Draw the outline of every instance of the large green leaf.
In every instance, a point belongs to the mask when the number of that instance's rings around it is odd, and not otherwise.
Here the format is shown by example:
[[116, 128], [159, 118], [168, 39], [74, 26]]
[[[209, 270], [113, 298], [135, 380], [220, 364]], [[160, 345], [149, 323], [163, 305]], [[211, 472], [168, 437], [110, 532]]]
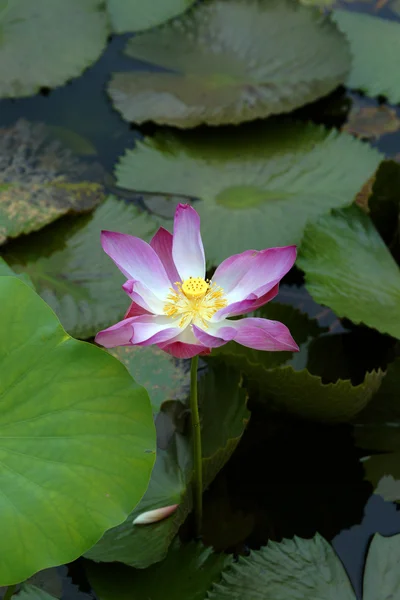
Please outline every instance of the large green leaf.
[[[300, 353], [277, 352], [273, 353], [254, 350], [232, 342], [213, 350], [208, 361], [222, 361], [241, 372], [246, 377], [246, 386], [257, 395], [258, 399], [268, 410], [298, 415], [303, 418], [327, 422], [347, 422], [363, 409], [380, 386], [383, 373], [374, 371], [366, 374], [364, 380], [355, 387], [349, 379], [326, 383], [320, 374], [312, 374], [307, 367], [310, 341], [324, 331], [316, 323], [289, 306], [272, 303], [257, 311], [257, 316], [280, 321], [286, 324], [300, 347]], [[325, 360], [330, 360], [329, 353], [325, 353]]]
[[124, 33], [134, 31], [143, 30], [154, 27], [178, 15], [186, 10], [196, 0], [148, 0], [144, 2], [141, 0], [107, 0], [107, 6], [113, 28], [118, 33]]
[[340, 317], [346, 317], [357, 323], [363, 323], [382, 332], [400, 338], [400, 270], [371, 221], [356, 205], [321, 217], [317, 222], [311, 223], [306, 228], [297, 265], [306, 272], [306, 287], [316, 301], [330, 307]]
[[81, 217], [72, 222], [68, 220], [61, 221], [41, 232], [27, 237], [7, 248], [4, 257], [16, 272], [26, 272], [31, 278], [37, 291], [56, 313], [66, 330], [77, 337], [86, 338], [93, 336], [101, 329], [111, 325], [121, 319], [129, 306], [130, 300], [121, 288], [125, 279], [102, 249], [100, 242], [100, 233], [103, 228], [133, 234], [148, 240], [156, 229], [156, 225], [149, 215], [139, 211], [134, 205], [128, 205], [111, 197], [90, 216]]
[[293, 0], [207, 0], [197, 4], [190, 12], [158, 29], [135, 37], [128, 42], [126, 52], [131, 58], [139, 59], [163, 68], [114, 74], [109, 86], [109, 91], [115, 106], [127, 120], [141, 123], [149, 120], [181, 127], [191, 127], [204, 123], [215, 125], [241, 122], [290, 111], [329, 93], [345, 80], [350, 64], [350, 57], [346, 40], [330, 20], [312, 9], [300, 6]]
[[293, 600], [297, 599], [318, 600], [355, 600], [354, 593], [345, 571], [339, 559], [330, 545], [318, 534], [313, 539], [309, 540], [296, 537], [292, 540], [284, 540], [280, 543], [271, 542], [259, 551], [254, 552], [248, 557], [240, 557], [237, 564], [232, 565], [227, 571], [222, 573], [222, 584], [216, 584], [206, 597], [211, 600], [254, 600]]
[[108, 29], [107, 17], [98, 0], [34, 0], [4, 0], [0, 5], [0, 96], [7, 97], [28, 96], [37, 92], [40, 87], [52, 87], [60, 85], [72, 77], [78, 76], [82, 71], [98, 58], [106, 44]]
[[382, 156], [375, 150], [345, 134], [329, 133], [323, 128], [312, 124], [271, 122], [265, 125], [252, 126], [227, 132], [212, 131], [175, 135], [169, 133], [138, 142], [135, 149], [127, 151], [116, 167], [117, 182], [121, 187], [148, 192], [174, 194], [199, 198], [203, 201], [195, 204], [202, 219], [202, 233], [208, 260], [215, 264], [230, 255], [251, 248], [259, 249], [300, 242], [307, 219], [314, 218], [331, 208], [349, 205], [365, 181], [374, 172]]
[[164, 600], [167, 592], [168, 600], [204, 600], [207, 591], [213, 582], [218, 579], [223, 568], [232, 563], [232, 558], [223, 554], [214, 554], [211, 549], [195, 543], [183, 545], [176, 541], [171, 547], [166, 558], [161, 562], [144, 570], [138, 570], [121, 565], [103, 565], [87, 564], [86, 568], [91, 584], [100, 600], [126, 600], [139, 599]]
[[[398, 75], [398, 57], [400, 53], [400, 23], [383, 19], [376, 16], [351, 11], [337, 10], [334, 13], [334, 19], [340, 28], [347, 37], [350, 43], [351, 52], [353, 56], [352, 67], [347, 83], [352, 88], [361, 89], [371, 95], [385, 95], [393, 105], [400, 102], [400, 81]], [[379, 44], [370, 44], [371, 39], [379, 40]]]
[[38, 229], [67, 213], [87, 212], [92, 209], [104, 199], [103, 186], [98, 182], [102, 175], [102, 171], [80, 161], [64, 146], [54, 138], [48, 127], [41, 124], [31, 124], [20, 119], [13, 127], [0, 129], [0, 244], [6, 240]]
[[154, 413], [157, 413], [160, 409], [161, 404], [167, 400], [184, 399], [188, 396], [190, 375], [187, 366], [183, 361], [179, 361], [175, 359], [170, 355], [161, 350], [156, 346], [141, 347], [133, 346], [122, 346], [110, 350], [110, 353], [120, 360], [125, 365], [132, 376], [137, 382], [144, 386], [149, 394]]
[[[156, 420], [158, 445], [157, 458], [148, 489], [143, 499], [130, 516], [123, 524], [105, 533], [103, 537], [85, 556], [97, 561], [119, 561], [138, 568], [144, 568], [164, 558], [172, 541], [192, 507], [191, 483], [192, 475], [191, 440], [190, 431], [179, 426], [169, 404], [163, 407]], [[240, 375], [230, 369], [222, 368], [215, 372], [211, 369], [199, 383], [199, 398], [202, 419], [204, 486], [208, 485], [229, 458], [239, 442], [249, 416], [246, 406], [246, 393], [240, 386]], [[133, 525], [133, 521], [140, 513], [179, 503], [178, 510], [165, 520], [147, 526]], [[181, 404], [181, 412], [186, 409]]]
[[154, 460], [154, 431], [148, 394], [131, 379], [125, 368], [105, 351], [68, 337], [50, 308], [27, 286], [16, 277], [0, 277], [0, 300], [2, 308], [2, 335], [0, 339], [0, 394], [2, 401], [0, 420], [0, 453], [1, 471], [0, 526], [2, 533], [0, 541], [0, 586], [21, 581], [40, 569], [73, 560], [93, 545], [106, 530], [122, 522], [141, 498], [147, 486]]

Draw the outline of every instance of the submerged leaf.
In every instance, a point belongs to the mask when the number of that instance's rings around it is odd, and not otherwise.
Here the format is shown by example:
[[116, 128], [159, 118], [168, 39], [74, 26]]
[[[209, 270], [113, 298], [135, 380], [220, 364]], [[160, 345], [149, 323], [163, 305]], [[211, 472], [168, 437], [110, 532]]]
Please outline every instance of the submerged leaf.
[[262, 126], [252, 126], [227, 132], [212, 131], [175, 135], [170, 133], [146, 139], [124, 155], [115, 169], [119, 186], [144, 192], [173, 194], [201, 198], [195, 207], [202, 219], [202, 234], [208, 259], [212, 263], [217, 264], [230, 255], [252, 248], [256, 249], [298, 243], [301, 239], [307, 220], [314, 218], [332, 208], [349, 205], [365, 181], [376, 169], [381, 159], [378, 152], [348, 135], [328, 132], [322, 127], [310, 124], [274, 121]]
[[194, 542], [184, 545], [176, 540], [169, 550], [168, 554], [164, 560], [144, 570], [139, 570], [120, 565], [96, 565], [88, 563], [86, 567], [90, 582], [100, 600], [125, 600], [140, 599], [165, 600], [167, 594], [168, 600], [203, 600], [207, 591], [213, 582], [219, 579], [222, 569], [232, 563], [232, 558], [223, 554], [214, 554], [212, 550]]
[[141, 123], [149, 120], [186, 128], [205, 123], [213, 125], [236, 123], [290, 111], [329, 93], [345, 80], [350, 64], [350, 56], [345, 38], [328, 18], [291, 0], [208, 0], [197, 4], [190, 12], [158, 29], [132, 38], [128, 43], [126, 53], [131, 57], [164, 68], [114, 74], [108, 89], [115, 106], [127, 120]]
[[[400, 53], [400, 23], [383, 19], [376, 16], [351, 11], [337, 10], [334, 13], [334, 19], [342, 31], [347, 37], [350, 43], [351, 52], [353, 56], [352, 66], [347, 83], [351, 88], [364, 90], [371, 96], [385, 95], [391, 104], [400, 103], [400, 80], [398, 76], [398, 57]], [[379, 40], [378, 44], [371, 44], [371, 40]]]
[[183, 12], [196, 1], [194, 0], [148, 0], [145, 2], [139, 0], [107, 0], [107, 6], [113, 29], [118, 33], [124, 33], [148, 29], [159, 25]]
[[136, 206], [126, 204], [110, 196], [90, 217], [86, 216], [72, 221], [61, 221], [41, 232], [20, 240], [7, 248], [4, 257], [17, 273], [26, 272], [31, 278], [37, 291], [56, 313], [67, 331], [77, 337], [86, 338], [93, 336], [100, 330], [111, 325], [123, 317], [130, 303], [128, 296], [121, 288], [125, 279], [102, 249], [100, 242], [100, 233], [103, 228], [131, 234], [149, 240], [156, 229], [156, 224], [149, 215], [138, 210]]
[[103, 185], [95, 181], [102, 173], [79, 160], [58, 141], [53, 138], [49, 129], [43, 124], [31, 124], [20, 119], [12, 128], [0, 129], [0, 244], [11, 238], [37, 230], [49, 223], [68, 213], [77, 213], [90, 211], [104, 199]]
[[152, 450], [155, 440], [150, 403], [146, 391], [135, 383], [121, 364], [101, 349], [70, 338], [63, 329], [53, 312], [34, 291], [16, 278], [0, 276], [0, 301], [2, 309], [2, 335], [0, 339], [0, 392], [2, 407], [0, 418], [1, 464], [0, 528], [3, 534], [0, 539], [0, 586], [22, 581], [43, 568], [74, 560], [94, 544], [106, 530], [121, 523], [141, 498], [148, 484], [154, 460]]
[[8, 0], [0, 12], [0, 97], [11, 97], [28, 96], [37, 92], [40, 87], [52, 87], [60, 85], [71, 78], [80, 75], [82, 71], [98, 58], [106, 44], [108, 29], [107, 17], [98, 0]]
[[340, 317], [346, 317], [357, 323], [362, 323], [400, 339], [400, 270], [369, 218], [356, 205], [348, 208], [320, 218], [317, 222], [311, 223], [306, 228], [297, 264], [306, 273], [306, 287], [316, 301], [329, 307]]

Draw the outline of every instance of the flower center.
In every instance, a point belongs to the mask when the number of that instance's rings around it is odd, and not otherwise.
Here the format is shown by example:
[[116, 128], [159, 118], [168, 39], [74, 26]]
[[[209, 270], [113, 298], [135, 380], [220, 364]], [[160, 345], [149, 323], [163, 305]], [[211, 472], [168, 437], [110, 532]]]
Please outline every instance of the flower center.
[[164, 312], [167, 316], [176, 317], [182, 315], [178, 325], [183, 328], [192, 323], [207, 328], [207, 323], [216, 312], [227, 305], [227, 301], [225, 297], [223, 289], [207, 280], [199, 277], [190, 277], [182, 282], [175, 282], [176, 289], [170, 287], [170, 293], [167, 297], [164, 307]]
[[184, 295], [189, 299], [196, 299], [203, 298], [208, 290], [210, 286], [205, 280], [199, 277], [194, 278], [190, 276], [188, 279], [184, 280], [182, 284], [181, 289]]

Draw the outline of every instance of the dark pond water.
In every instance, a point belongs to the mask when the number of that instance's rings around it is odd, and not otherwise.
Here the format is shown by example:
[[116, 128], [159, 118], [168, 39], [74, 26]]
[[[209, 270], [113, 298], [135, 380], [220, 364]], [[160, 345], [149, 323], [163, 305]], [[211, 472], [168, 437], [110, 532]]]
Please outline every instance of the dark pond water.
[[[360, 451], [354, 447], [351, 426], [328, 426], [297, 421], [283, 421], [255, 412], [235, 455], [220, 473], [205, 496], [204, 540], [218, 549], [242, 552], [249, 548], [258, 548], [268, 540], [294, 536], [311, 537], [318, 531], [332, 543], [346, 567], [357, 593], [361, 598], [361, 575], [367, 545], [373, 533], [392, 534], [400, 532], [400, 515], [395, 504], [372, 495], [372, 486], [364, 480]], [[143, 133], [122, 120], [107, 98], [104, 88], [111, 72], [132, 69], [132, 61], [124, 58], [122, 52], [127, 36], [116, 36], [109, 40], [108, 47], [98, 62], [86, 71], [83, 76], [54, 91], [45, 91], [32, 98], [0, 101], [0, 126], [13, 124], [20, 118], [66, 128], [86, 138], [95, 146], [97, 153], [94, 157], [110, 174], [117, 159]], [[376, 101], [339, 89], [328, 98], [297, 112], [299, 116], [332, 125], [342, 125], [353, 102], [362, 107], [375, 105]], [[81, 563], [77, 561], [68, 568], [60, 567], [57, 571], [62, 583], [62, 599], [69, 600], [96, 598], [86, 581]], [[348, 334], [352, 351], [349, 355], [349, 370], [357, 373], [357, 360], [377, 366], [384, 362], [384, 348], [381, 353], [373, 344], [373, 332], [367, 345], [364, 337], [356, 331]], [[315, 304], [306, 293], [293, 297], [284, 291], [278, 300], [294, 304], [319, 319], [320, 324], [329, 326], [334, 334], [344, 330], [332, 313]], [[389, 157], [400, 153], [400, 133], [380, 136], [373, 144]], [[352, 10], [366, 10], [363, 2], [352, 4]], [[385, 6], [381, 11], [382, 16], [392, 16]]]

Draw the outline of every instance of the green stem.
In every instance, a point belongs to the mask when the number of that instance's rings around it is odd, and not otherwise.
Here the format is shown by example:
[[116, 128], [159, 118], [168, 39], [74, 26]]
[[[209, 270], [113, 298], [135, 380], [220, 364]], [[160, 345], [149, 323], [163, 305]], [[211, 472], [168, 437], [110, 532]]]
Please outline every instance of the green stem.
[[202, 472], [202, 458], [201, 431], [199, 415], [197, 392], [197, 382], [198, 360], [198, 356], [192, 357], [191, 368], [191, 380], [190, 403], [192, 426], [193, 450], [194, 477], [193, 484], [194, 507], [195, 523], [195, 531], [196, 537], [200, 537], [202, 526], [202, 495], [203, 491]]
[[16, 590], [16, 585], [17, 584], [8, 586], [7, 590], [4, 595], [3, 600], [10, 600], [14, 594], [14, 593]]

